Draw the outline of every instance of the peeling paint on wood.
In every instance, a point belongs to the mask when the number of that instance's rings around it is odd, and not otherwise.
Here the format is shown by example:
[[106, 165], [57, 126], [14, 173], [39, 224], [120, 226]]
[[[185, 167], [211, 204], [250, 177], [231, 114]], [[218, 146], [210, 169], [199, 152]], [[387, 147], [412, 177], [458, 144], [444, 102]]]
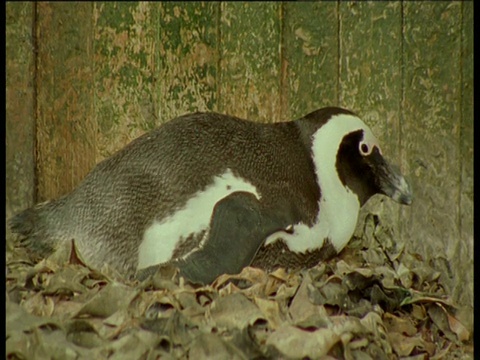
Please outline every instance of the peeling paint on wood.
[[[473, 303], [473, 266], [474, 240], [473, 236], [474, 218], [473, 212], [474, 206], [473, 200], [474, 176], [473, 156], [474, 137], [473, 124], [474, 120], [473, 109], [473, 34], [473, 2], [462, 2], [462, 12], [463, 16], [462, 27], [462, 50], [461, 54], [462, 72], [462, 82], [461, 125], [459, 137], [460, 147], [460, 164], [461, 168], [460, 175], [460, 203], [459, 207], [460, 215], [460, 237], [457, 242], [454, 258], [458, 263], [459, 273], [459, 277], [463, 280], [455, 282], [454, 292], [462, 303]], [[465, 291], [465, 287], [468, 287], [468, 291]]]
[[[460, 158], [458, 140], [461, 117], [460, 104], [460, 76], [461, 2], [404, 2], [404, 35], [405, 97], [403, 109], [405, 121], [402, 125], [402, 142], [406, 148], [405, 153], [410, 169], [415, 196], [415, 202], [411, 209], [403, 211], [403, 217], [410, 217], [403, 225], [403, 232], [409, 240], [410, 249], [416, 250], [424, 256], [426, 261], [434, 262], [439, 264], [451, 262], [457, 264], [454, 259], [455, 247], [459, 240], [459, 188], [458, 175]], [[449, 275], [449, 270], [441, 268], [445, 283], [452, 287], [453, 283]]]
[[96, 122], [99, 128], [97, 143], [97, 161], [108, 156], [135, 138], [156, 126], [157, 115], [153, 95], [155, 83], [154, 76], [155, 67], [156, 27], [156, 8], [158, 4], [147, 2], [120, 3], [116, 2], [95, 3], [94, 9], [95, 45], [95, 112]]
[[93, 120], [93, 41], [92, 3], [37, 3], [37, 34], [38, 48], [36, 85], [37, 89], [37, 165], [38, 201], [56, 197], [73, 189], [95, 164], [95, 140], [96, 126]]
[[300, 6], [296, 3], [286, 1], [283, 5], [283, 71], [282, 75], [284, 79], [282, 88], [283, 100], [281, 116], [282, 120], [289, 120], [300, 117], [321, 107], [338, 105], [337, 82], [338, 63], [339, 59], [338, 48], [338, 29], [337, 2], [305, 2]]
[[158, 69], [156, 75], [158, 79], [158, 86], [155, 90], [159, 109], [159, 117], [163, 123], [175, 117], [189, 112], [202, 111], [214, 111], [217, 107], [218, 34], [217, 27], [220, 4], [213, 2], [163, 2], [159, 4], [157, 52]]
[[34, 89], [32, 81], [34, 72], [34, 43], [32, 31], [32, 26], [34, 15], [34, 4], [29, 2], [7, 2], [6, 7], [6, 124], [7, 129], [6, 136], [6, 213], [7, 217], [34, 204], [35, 174], [34, 143], [35, 132], [34, 105]]
[[280, 21], [279, 17], [281, 2], [221, 2], [221, 14], [220, 31], [221, 35], [220, 86], [219, 111], [240, 117], [269, 122], [279, 121], [280, 92]]

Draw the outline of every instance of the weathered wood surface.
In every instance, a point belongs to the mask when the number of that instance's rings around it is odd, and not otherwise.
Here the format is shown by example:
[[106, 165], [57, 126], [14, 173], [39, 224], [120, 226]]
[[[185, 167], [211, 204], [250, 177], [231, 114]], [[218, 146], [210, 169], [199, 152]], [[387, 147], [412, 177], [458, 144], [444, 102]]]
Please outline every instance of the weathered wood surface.
[[473, 294], [473, 2], [328, 2], [274, 3], [221, 2], [53, 3], [8, 3], [7, 13], [7, 215], [30, 205], [35, 201], [56, 197], [71, 190], [95, 164], [139, 135], [172, 118], [187, 112], [211, 110], [268, 122], [297, 118], [321, 106], [338, 105], [350, 108], [362, 116], [384, 144], [384, 151], [393, 162], [399, 163], [412, 182], [416, 202], [409, 208], [376, 198], [367, 208], [391, 223], [399, 243], [421, 255], [440, 270], [449, 290], [464, 303], [472, 303]]
[[35, 60], [34, 55], [34, 40], [32, 32], [32, 24], [34, 17], [34, 8], [33, 3], [21, 2], [8, 2], [6, 6], [6, 66], [8, 70], [6, 77], [6, 202], [6, 215], [8, 216], [34, 204], [35, 198], [35, 164], [34, 153], [35, 139], [34, 88], [33, 84]]
[[156, 30], [157, 34], [156, 43], [157, 72], [155, 73], [156, 85], [155, 91], [157, 102], [159, 119], [162, 122], [183, 114], [196, 111], [215, 111], [218, 106], [218, 82], [219, 40], [218, 27], [220, 3], [212, 2], [163, 2], [159, 4]]
[[281, 3], [277, 2], [222, 2], [219, 29], [221, 38], [220, 42], [219, 111], [225, 113], [229, 113], [246, 118], [254, 118], [262, 121], [271, 122], [278, 121], [280, 106], [280, 73], [281, 65], [280, 56], [281, 20], [279, 16]]
[[109, 156], [135, 138], [156, 126], [156, 116], [155, 87], [159, 85], [155, 80], [155, 47], [157, 42], [156, 17], [156, 5], [152, 3], [141, 3], [131, 2], [127, 3], [103, 2], [94, 4], [91, 14], [85, 14], [92, 19], [94, 30], [93, 49], [95, 60], [93, 89], [95, 102], [94, 114], [95, 122], [98, 127], [96, 153], [97, 161]]
[[473, 299], [473, 256], [474, 252], [473, 245], [473, 229], [474, 225], [473, 210], [473, 185], [474, 175], [473, 152], [474, 148], [473, 127], [474, 120], [473, 107], [474, 102], [473, 95], [473, 2], [462, 2], [462, 16], [461, 75], [462, 81], [460, 85], [461, 97], [460, 111], [461, 115], [459, 135], [460, 147], [459, 163], [460, 171], [460, 192], [459, 207], [460, 235], [456, 241], [456, 250], [453, 256], [455, 260], [450, 260], [454, 269], [457, 264], [461, 264], [459, 272], [454, 270], [453, 283], [455, 287], [454, 294], [464, 303], [471, 303]]
[[36, 142], [37, 196], [39, 201], [50, 199], [71, 191], [96, 163], [95, 148], [96, 123], [94, 113], [94, 83], [93, 70], [94, 66], [93, 49], [93, 3], [88, 2], [76, 3], [50, 3], [42, 2], [36, 4], [36, 16], [37, 62], [36, 75], [34, 79], [36, 88]]
[[[283, 32], [282, 41], [282, 60], [281, 89], [282, 95], [281, 120], [289, 120], [298, 118], [315, 109], [339, 103], [338, 98], [338, 77], [331, 74], [337, 74], [339, 59], [338, 47], [339, 33], [338, 4], [334, 2], [304, 2], [301, 7], [291, 1], [283, 4], [282, 15], [283, 22], [282, 27]], [[318, 22], [310, 19], [321, 19], [321, 27]]]
[[[452, 281], [453, 272], [465, 272], [461, 279], [466, 279], [471, 276], [467, 270], [474, 270], [464, 266], [469, 260], [456, 257], [457, 249], [465, 239], [460, 239], [460, 198], [461, 176], [460, 137], [462, 94], [461, 72], [462, 2], [423, 2], [419, 3], [407, 2], [404, 5], [404, 94], [402, 130], [402, 142], [406, 147], [404, 154], [415, 191], [415, 205], [408, 210], [403, 210], [404, 224], [402, 233], [410, 242], [410, 247], [425, 256], [426, 261], [434, 262], [446, 284], [458, 289], [458, 295], [466, 284]], [[451, 265], [460, 259], [461, 265], [455, 270]]]

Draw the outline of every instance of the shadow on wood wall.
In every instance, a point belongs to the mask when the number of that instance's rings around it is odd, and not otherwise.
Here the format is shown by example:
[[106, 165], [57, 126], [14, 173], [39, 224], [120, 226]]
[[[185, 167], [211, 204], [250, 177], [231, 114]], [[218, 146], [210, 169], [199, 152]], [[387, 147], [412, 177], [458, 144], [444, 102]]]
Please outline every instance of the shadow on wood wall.
[[36, 202], [56, 197], [71, 190], [95, 164], [139, 135], [176, 116], [193, 111], [211, 110], [261, 121], [281, 121], [296, 118], [322, 106], [337, 105], [351, 109], [361, 115], [385, 145], [385, 153], [402, 165], [404, 173], [409, 174], [415, 193], [413, 207], [405, 208], [378, 200], [370, 202], [368, 209], [379, 213], [394, 226], [398, 239], [413, 251], [417, 251], [441, 271], [445, 282], [460, 302], [473, 304], [473, 2], [266, 2], [252, 3], [234, 2], [46, 3], [36, 3], [8, 3], [6, 17], [7, 29], [7, 164], [6, 187], [8, 216]]

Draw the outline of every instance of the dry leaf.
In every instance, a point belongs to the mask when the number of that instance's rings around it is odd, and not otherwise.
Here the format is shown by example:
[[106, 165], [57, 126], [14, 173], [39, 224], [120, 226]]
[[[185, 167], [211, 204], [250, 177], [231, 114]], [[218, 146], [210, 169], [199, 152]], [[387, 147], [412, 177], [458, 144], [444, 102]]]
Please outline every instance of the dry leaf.
[[470, 334], [466, 327], [457, 319], [447, 311], [447, 310], [444, 306], [439, 303], [438, 302], [438, 307], [442, 309], [444, 312], [446, 316], [450, 330], [456, 334], [459, 341], [465, 341], [469, 340], [470, 336]]
[[319, 315], [323, 317], [328, 317], [327, 313], [325, 309], [322, 305], [315, 305], [310, 301], [308, 288], [312, 287], [313, 290], [312, 279], [310, 273], [306, 273], [303, 278], [303, 280], [290, 305], [289, 310], [290, 315], [294, 324], [297, 324], [307, 319], [312, 316]]
[[307, 357], [317, 359], [328, 354], [328, 353], [335, 344], [341, 341], [341, 337], [330, 329], [318, 329], [314, 331], [307, 331], [290, 325], [284, 324], [268, 338], [266, 345], [272, 347], [283, 357], [299, 359]]
[[[372, 217], [367, 239], [357, 239], [353, 248], [347, 247], [340, 256], [310, 269], [290, 271], [280, 268], [271, 273], [247, 266], [240, 274], [221, 276], [211, 285], [196, 288], [177, 276], [177, 268], [165, 267], [154, 276], [141, 283], [119, 279], [113, 282], [116, 273], [89, 269], [81, 264], [81, 255], [66, 243], [63, 259], [60, 254], [34, 265], [23, 258], [22, 252], [7, 254], [7, 356], [11, 358], [117, 359], [229, 358], [247, 359], [304, 357], [328, 359], [388, 359], [403, 355], [403, 359], [416, 359], [463, 355], [473, 357], [473, 345], [459, 347], [460, 341], [471, 339], [469, 323], [464, 321], [473, 311], [454, 312], [453, 303], [443, 295], [438, 274], [413, 254], [402, 252], [389, 237], [388, 229], [383, 229]], [[438, 325], [432, 327], [429, 317]], [[400, 302], [403, 307], [397, 312]]]
[[254, 302], [257, 306], [262, 314], [262, 317], [267, 320], [270, 327], [273, 330], [277, 329], [280, 325], [286, 321], [286, 317], [280, 309], [278, 302], [271, 300], [264, 299], [259, 297], [255, 297]]
[[79, 311], [75, 316], [88, 315], [103, 318], [107, 318], [120, 309], [128, 307], [130, 303], [138, 294], [139, 290], [132, 288], [116, 282], [111, 282], [89, 300]]
[[238, 292], [226, 296], [217, 298], [212, 304], [209, 309], [208, 314], [216, 325], [218, 327], [224, 327], [230, 329], [236, 328], [242, 330], [247, 326], [252, 324], [259, 319], [265, 319], [259, 308], [254, 304], [244, 295]]
[[389, 313], [385, 313], [383, 318], [383, 322], [388, 332], [395, 332], [410, 336], [414, 336], [417, 332], [417, 328], [412, 324], [412, 322], [407, 319], [401, 318]]
[[470, 333], [469, 332], [463, 324], [453, 316], [447, 313], [448, 322], [451, 330], [456, 334], [459, 341], [468, 341], [470, 337]]
[[202, 334], [194, 340], [192, 344], [189, 347], [188, 354], [189, 354], [188, 358], [201, 360], [218, 359], [247, 360], [247, 358], [242, 351], [232, 344], [222, 339], [218, 336], [213, 334]]
[[414, 337], [409, 337], [397, 332], [389, 332], [388, 337], [392, 345], [394, 351], [397, 355], [402, 357], [410, 355], [415, 348], [418, 351], [424, 351], [432, 355], [434, 351], [435, 347], [433, 344], [427, 342], [421, 338], [416, 336]]
[[26, 299], [21, 305], [30, 313], [37, 316], [45, 316], [49, 317], [54, 313], [55, 304], [52, 298], [48, 296], [44, 296], [40, 293], [37, 293], [32, 296]]

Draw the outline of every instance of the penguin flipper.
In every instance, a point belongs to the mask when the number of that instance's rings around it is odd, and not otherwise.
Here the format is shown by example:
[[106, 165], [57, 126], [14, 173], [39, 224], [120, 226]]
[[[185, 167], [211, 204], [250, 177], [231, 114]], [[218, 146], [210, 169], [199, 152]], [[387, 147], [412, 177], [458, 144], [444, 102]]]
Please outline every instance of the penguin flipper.
[[[252, 193], [244, 192], [235, 192], [224, 198], [215, 205], [210, 222], [210, 230], [207, 238], [202, 245], [184, 258], [175, 260], [171, 263], [178, 267], [181, 275], [193, 283], [202, 284], [210, 283], [222, 274], [237, 274], [245, 267], [250, 265], [259, 249], [267, 237], [274, 232], [284, 229], [286, 225], [281, 219], [264, 210], [262, 205]], [[156, 265], [137, 271], [137, 278], [144, 279], [149, 275], [155, 273], [160, 265]]]

